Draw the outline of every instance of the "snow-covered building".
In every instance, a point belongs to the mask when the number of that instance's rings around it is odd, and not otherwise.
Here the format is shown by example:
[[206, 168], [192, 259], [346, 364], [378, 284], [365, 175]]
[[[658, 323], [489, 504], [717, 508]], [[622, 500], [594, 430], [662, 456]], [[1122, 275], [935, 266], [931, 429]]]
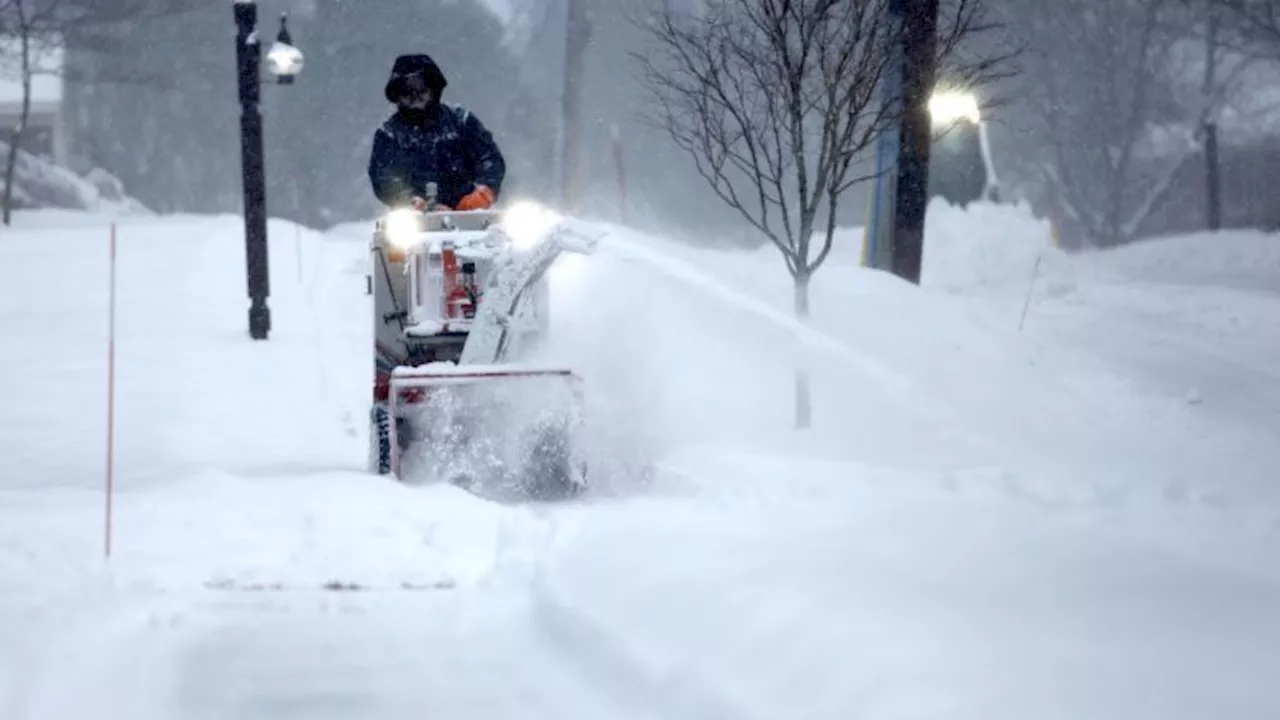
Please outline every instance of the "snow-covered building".
[[[62, 54], [60, 49], [42, 49], [33, 53], [32, 64], [30, 111], [22, 145], [23, 150], [51, 159], [55, 164], [65, 165], [68, 159], [69, 137], [63, 109], [63, 82], [61, 76]], [[8, 141], [21, 118], [23, 99], [22, 65], [20, 61], [20, 49], [14, 40], [0, 41], [0, 141]]]

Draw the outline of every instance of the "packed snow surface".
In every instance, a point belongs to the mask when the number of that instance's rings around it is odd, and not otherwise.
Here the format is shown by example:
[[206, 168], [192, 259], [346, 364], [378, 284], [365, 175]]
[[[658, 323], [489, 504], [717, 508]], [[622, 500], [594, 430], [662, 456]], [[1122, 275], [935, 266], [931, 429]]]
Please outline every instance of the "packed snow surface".
[[[453, 488], [404, 486], [364, 473], [366, 416], [372, 369], [363, 225], [318, 234], [280, 221], [271, 223], [272, 339], [247, 339], [242, 226], [237, 217], [119, 217], [113, 556], [104, 561], [109, 216], [96, 214], [22, 213], [0, 248], [0, 528], [0, 715], [4, 720], [246, 718], [649, 718], [1260, 719], [1280, 716], [1274, 668], [1280, 667], [1280, 515], [1274, 471], [1280, 464], [1280, 237], [1238, 233], [1171, 238], [1104, 253], [1070, 257], [1051, 248], [1046, 228], [1015, 208], [976, 206], [967, 211], [932, 207], [922, 289], [858, 267], [860, 231], [840, 231], [836, 254], [814, 281], [812, 319], [795, 320], [786, 271], [774, 251], [713, 251], [611, 225], [596, 255], [565, 257], [553, 270], [553, 339], [536, 364], [574, 366], [586, 381], [598, 492], [578, 502], [547, 506], [498, 505]], [[813, 429], [792, 430], [797, 371], [813, 386]]]

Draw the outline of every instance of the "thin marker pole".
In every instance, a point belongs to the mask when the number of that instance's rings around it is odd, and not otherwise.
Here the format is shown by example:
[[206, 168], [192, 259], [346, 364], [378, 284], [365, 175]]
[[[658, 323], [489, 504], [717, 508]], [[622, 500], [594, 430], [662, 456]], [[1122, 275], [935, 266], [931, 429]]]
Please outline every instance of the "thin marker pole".
[[104, 549], [105, 556], [110, 558], [112, 549], [114, 475], [115, 365], [116, 309], [116, 286], [117, 228], [113, 222], [110, 229], [109, 256], [108, 350], [107, 367], [107, 438]]
[[1032, 270], [1032, 273], [1018, 326], [1018, 332], [1021, 333], [1028, 315], [1029, 307], [1033, 297], [1035, 286], [1038, 276], [1043, 254], [1038, 254]]

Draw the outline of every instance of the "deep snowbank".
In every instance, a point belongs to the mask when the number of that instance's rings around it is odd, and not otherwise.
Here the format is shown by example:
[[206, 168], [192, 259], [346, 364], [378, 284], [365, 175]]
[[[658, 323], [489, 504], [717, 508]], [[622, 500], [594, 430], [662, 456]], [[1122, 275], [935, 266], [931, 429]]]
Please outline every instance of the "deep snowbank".
[[1127, 280], [1185, 285], [1197, 285], [1231, 289], [1280, 291], [1280, 234], [1236, 230], [1211, 233], [1199, 233], [1144, 241], [1096, 253], [1091, 262], [1116, 273]]
[[[23, 214], [0, 248], [0, 324], [10, 339], [0, 349], [0, 628], [0, 716], [15, 720], [71, 719], [108, 707], [135, 718], [195, 717], [215, 706], [242, 717], [337, 686], [341, 672], [326, 675], [323, 652], [310, 680], [293, 690], [235, 675], [245, 657], [271, 657], [301, 665], [318, 657], [301, 625], [332, 622], [325, 587], [340, 608], [342, 594], [470, 592], [534, 545], [544, 524], [526, 510], [501, 508], [451, 488], [412, 489], [364, 474], [365, 418], [371, 373], [368, 320], [359, 247], [343, 245], [331, 253], [324, 238], [284, 222], [271, 222], [272, 339], [257, 344], [247, 338], [242, 225], [236, 217], [119, 218], [119, 277], [114, 551], [111, 563], [103, 563], [108, 229], [111, 215]], [[419, 610], [392, 603], [390, 616], [349, 630], [365, 640], [348, 648], [390, 647]], [[406, 699], [403, 689], [362, 701], [355, 687], [347, 699], [373, 716]], [[500, 636], [489, 644], [494, 666], [520, 643], [503, 645]], [[494, 628], [521, 615], [494, 609]], [[447, 602], [434, 605], [438, 618], [458, 612]], [[459, 642], [427, 632], [422, 642]], [[292, 617], [272, 632], [272, 618]]]
[[[14, 199], [15, 207], [27, 209], [59, 209], [79, 212], [104, 213], [144, 214], [149, 212], [139, 201], [127, 195], [118, 179], [102, 169], [95, 169], [83, 176], [41, 157], [24, 151], [18, 153], [15, 169]], [[0, 162], [7, 161], [9, 150], [8, 142], [0, 142]]]
[[[167, 482], [183, 473], [213, 467], [236, 471], [238, 458], [275, 462], [283, 472], [311, 467], [360, 468], [347, 456], [355, 441], [345, 435], [341, 412], [332, 401], [340, 381], [313, 308], [342, 299], [323, 296], [319, 236], [285, 223], [271, 223], [272, 295], [275, 329], [271, 342], [247, 343], [243, 239], [238, 218], [228, 217], [123, 218], [119, 220], [117, 337], [118, 450], [124, 489], [149, 480]], [[15, 461], [4, 485], [99, 487], [105, 441], [106, 352], [109, 218], [77, 216], [74, 224], [60, 225], [60, 215], [40, 213], [26, 230], [22, 223], [3, 246], [5, 291], [0, 310], [7, 331], [26, 341], [5, 344], [3, 351], [5, 394], [11, 403], [0, 454]], [[59, 427], [65, 437], [82, 439], [91, 452], [64, 454], [48, 427]], [[299, 411], [319, 402], [328, 414], [324, 419], [299, 417]], [[60, 383], [37, 382], [54, 372]], [[305, 261], [317, 263], [307, 268], [298, 264], [299, 248]]]
[[[812, 328], [861, 353], [866, 361], [892, 370], [985, 435], [1009, 440], [1016, 446], [1059, 453], [1062, 474], [1072, 482], [1111, 476], [1104, 484], [1153, 490], [1152, 476], [1180, 492], [1207, 480], [1197, 494], [1270, 489], [1270, 469], [1280, 462], [1280, 441], [1268, 428], [1280, 410], [1280, 385], [1268, 359], [1280, 350], [1280, 295], [1250, 290], [1280, 277], [1280, 265], [1265, 259], [1276, 250], [1265, 237], [1246, 233], [1155, 241], [1112, 251], [1069, 255], [1052, 248], [1048, 227], [1017, 207], [976, 205], [964, 211], [936, 202], [930, 209], [922, 293], [887, 276], [856, 267], [862, 240], [860, 230], [841, 232], [832, 260], [814, 276]], [[643, 247], [712, 276], [783, 314], [790, 309], [792, 290], [780, 257], [770, 247], [748, 252], [714, 252], [618, 229], [630, 245]], [[1171, 284], [1171, 277], [1189, 278], [1205, 267], [1197, 285]], [[1196, 437], [1169, 452], [1166, 437]], [[1147, 427], [1146, 441], [1133, 437], [1132, 427]], [[1237, 427], [1224, 433], [1224, 418]]]
[[563, 539], [546, 572], [546, 605], [550, 626], [568, 634], [556, 620], [575, 613], [597, 632], [602, 662], [622, 647], [657, 688], [693, 695], [691, 706], [730, 708], [721, 717], [875, 718], [1200, 718], [1221, 715], [1262, 720], [1280, 707], [1266, 669], [1277, 661], [1276, 586], [1247, 575], [1219, 570], [1137, 543], [1104, 522], [1074, 519], [1051, 506], [1032, 511], [989, 491], [999, 476], [926, 477], [858, 464], [822, 464], [773, 456], [729, 453], [675, 461], [672, 471], [694, 478], [723, 478], [697, 488], [696, 499], [654, 498], [560, 522]]
[[[589, 293], [602, 317], [618, 317], [634, 294], [615, 265], [645, 268], [643, 305], [653, 320], [593, 328], [629, 365], [610, 365], [645, 397], [667, 403], [655, 420], [688, 440], [668, 445], [653, 494], [643, 500], [561, 516], [556, 551], [543, 570], [543, 611], [552, 634], [581, 641], [601, 664], [628, 657], [648, 686], [709, 717], [968, 717], [1125, 718], [1269, 717], [1280, 705], [1259, 667], [1276, 663], [1278, 578], [1269, 558], [1280, 546], [1280, 515], [1266, 480], [1277, 461], [1274, 444], [1152, 401], [1090, 354], [1117, 337], [1063, 338], [1018, 333], [1006, 299], [1021, 299], [1038, 256], [1044, 283], [1035, 298], [1036, 328], [1048, 328], [1065, 301], [1085, 319], [1136, 308], [1092, 303], [1100, 289], [1122, 281], [1102, 262], [1055, 253], [1039, 225], [1006, 208], [981, 208], [931, 221], [932, 277], [922, 290], [855, 267], [844, 251], [814, 280], [814, 321], [803, 327], [789, 317], [790, 283], [772, 249], [725, 254], [614, 228]], [[788, 431], [789, 370], [800, 364], [813, 373], [818, 427], [802, 436]], [[1181, 332], [1176, 305], [1163, 320], [1165, 332]], [[1129, 282], [1127, 292], [1145, 297], [1156, 290]], [[663, 393], [660, 376], [682, 379]], [[1151, 256], [1139, 268], [1169, 263]]]
[[[616, 227], [597, 256], [555, 268], [553, 358], [573, 363], [588, 379], [600, 461], [640, 458], [655, 463], [653, 483], [565, 508], [505, 509], [445, 488], [407, 489], [362, 474], [370, 365], [364, 223], [327, 237], [272, 222], [272, 340], [246, 339], [241, 225], [236, 217], [133, 219], [121, 224], [117, 555], [107, 570], [99, 563], [105, 358], [105, 220], [42, 215], [0, 247], [0, 321], [15, 341], [0, 347], [4, 437], [0, 447], [0, 702], [7, 719], [78, 717], [89, 707], [120, 707], [134, 718], [195, 716], [208, 711], [276, 717], [290, 707], [360, 718], [428, 713], [600, 717], [651, 707], [657, 717], [1072, 717], [1111, 718], [1274, 717], [1280, 700], [1264, 673], [1279, 662], [1276, 507], [1224, 474], [1269, 468], [1270, 456], [1216, 418], [1180, 425], [1126, 383], [1074, 355], [1104, 337], [1056, 338], [1060, 315], [1103, 326], [1091, 276], [1038, 290], [1028, 330], [1015, 332], [1022, 287], [1040, 245], [1038, 224], [990, 207], [949, 219], [934, 257], [942, 283], [920, 289], [856, 267], [856, 252], [842, 252], [816, 280], [812, 322], [792, 320], [786, 272], [770, 253], [711, 253]], [[791, 431], [794, 370], [805, 367], [815, 388], [815, 429]], [[458, 584], [459, 590], [420, 597], [404, 585]], [[334, 596], [308, 589], [334, 581], [367, 588]], [[1111, 279], [1106, 287], [1146, 297], [1144, 284]]]
[[1014, 286], [1029, 287], [1035, 270], [1042, 279], [1172, 285], [1248, 291], [1280, 289], [1280, 234], [1236, 230], [1198, 233], [1151, 239], [1107, 249], [1068, 253], [1053, 248], [1049, 223], [1033, 218], [1026, 209], [1004, 205], [975, 204], [964, 210], [935, 201], [929, 210], [923, 279], [924, 285], [968, 293]]

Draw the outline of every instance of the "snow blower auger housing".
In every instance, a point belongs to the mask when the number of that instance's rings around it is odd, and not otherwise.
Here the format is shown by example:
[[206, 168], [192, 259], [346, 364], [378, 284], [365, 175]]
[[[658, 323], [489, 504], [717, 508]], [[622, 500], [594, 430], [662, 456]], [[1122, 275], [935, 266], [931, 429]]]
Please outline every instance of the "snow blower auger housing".
[[586, 487], [586, 468], [579, 442], [584, 425], [581, 380], [571, 369], [528, 365], [527, 358], [548, 330], [549, 291], [545, 274], [563, 252], [590, 254], [599, 237], [537, 205], [519, 204], [504, 210], [424, 212], [397, 208], [377, 222], [371, 249], [372, 268], [367, 282], [374, 301], [375, 374], [370, 433], [370, 470], [408, 482], [449, 481], [483, 495], [504, 498], [551, 499], [576, 495]]

